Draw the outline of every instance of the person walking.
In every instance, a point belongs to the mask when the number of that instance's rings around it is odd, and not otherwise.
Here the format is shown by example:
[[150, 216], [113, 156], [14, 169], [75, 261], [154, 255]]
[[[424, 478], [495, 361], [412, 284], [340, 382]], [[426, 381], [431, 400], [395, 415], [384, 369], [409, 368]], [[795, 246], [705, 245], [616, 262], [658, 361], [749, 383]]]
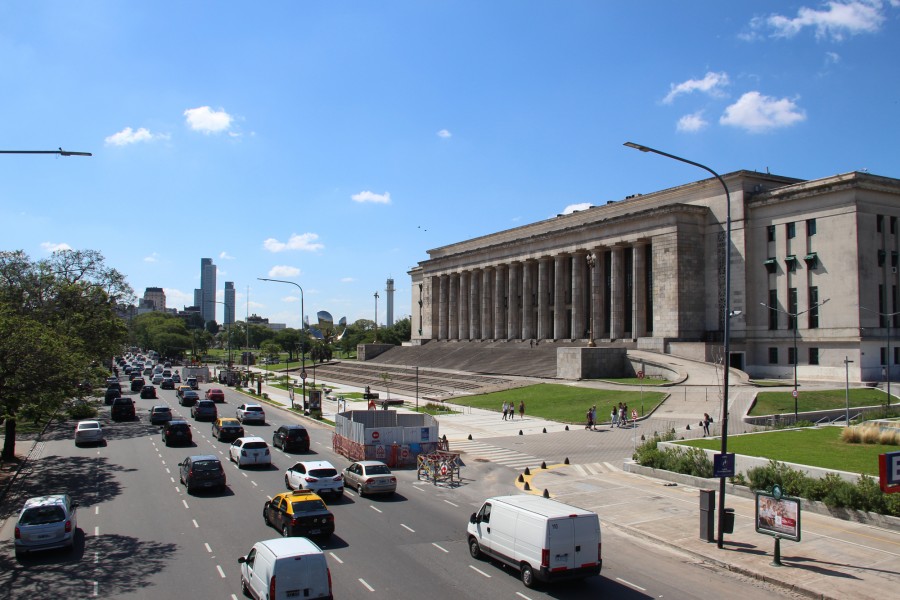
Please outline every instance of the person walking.
[[589, 407], [586, 412], [586, 419], [587, 423], [585, 429], [588, 430], [592, 429], [593, 425], [592, 415], [592, 411]]
[[703, 428], [704, 432], [704, 437], [710, 435], [709, 424], [710, 426], [711, 419], [708, 413], [704, 413], [704, 417], [702, 423]]
[[514, 420], [515, 410], [515, 405], [513, 401], [509, 401], [508, 408], [509, 420]]
[[507, 402], [504, 401], [502, 407], [502, 420], [506, 420], [507, 418], [507, 413], [508, 407]]
[[620, 402], [619, 407], [619, 422], [618, 427], [622, 428], [626, 426], [626, 409], [624, 404]]
[[610, 415], [611, 421], [610, 428], [614, 428], [616, 426], [618, 418], [618, 411], [616, 406], [614, 405], [612, 408]]
[[591, 409], [591, 417], [592, 431], [596, 431], [596, 405], [592, 405], [594, 406]]
[[525, 406], [524, 401], [520, 401], [519, 405], [519, 409], [520, 419], [524, 419], [525, 410]]

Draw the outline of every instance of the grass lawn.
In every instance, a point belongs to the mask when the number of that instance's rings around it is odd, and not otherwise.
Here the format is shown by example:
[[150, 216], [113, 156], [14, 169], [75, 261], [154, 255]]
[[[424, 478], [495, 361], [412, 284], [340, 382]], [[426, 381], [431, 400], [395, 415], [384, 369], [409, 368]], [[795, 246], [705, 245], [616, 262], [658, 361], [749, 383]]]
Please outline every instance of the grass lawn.
[[[830, 390], [813, 390], [805, 391], [800, 388], [798, 398], [798, 412], [846, 408], [846, 390], [842, 389]], [[755, 404], [748, 415], [752, 416], [789, 413], [794, 414], [794, 400], [789, 390], [785, 392], [759, 392]], [[850, 407], [871, 406], [876, 406], [884, 404], [887, 397], [885, 393], [875, 388], [852, 388], [849, 393]]]
[[[728, 451], [740, 454], [761, 457], [782, 462], [790, 462], [819, 467], [878, 476], [878, 455], [899, 450], [896, 446], [869, 444], [851, 444], [842, 442], [840, 438], [842, 427], [825, 427], [779, 431], [757, 434], [728, 436]], [[706, 439], [678, 442], [680, 444], [715, 450], [721, 447], [720, 439]]]
[[[456, 404], [497, 411], [499, 413], [504, 401], [514, 401], [517, 416], [519, 402], [524, 401], [527, 415], [568, 423], [584, 423], [586, 410], [593, 405], [597, 405], [597, 421], [602, 422], [608, 420], [612, 406], [624, 401], [630, 410], [637, 409], [640, 415], [642, 410], [641, 391], [600, 390], [555, 384], [539, 384], [531, 386], [476, 396], [457, 396], [448, 401]], [[643, 405], [645, 413], [655, 406], [667, 395], [661, 392], [643, 391]]]
[[640, 386], [638, 385], [655, 386], [659, 386], [670, 382], [664, 379], [642, 378], [633, 377], [635, 378], [605, 379], [600, 379], [600, 381], [605, 381], [618, 384], [625, 385]]

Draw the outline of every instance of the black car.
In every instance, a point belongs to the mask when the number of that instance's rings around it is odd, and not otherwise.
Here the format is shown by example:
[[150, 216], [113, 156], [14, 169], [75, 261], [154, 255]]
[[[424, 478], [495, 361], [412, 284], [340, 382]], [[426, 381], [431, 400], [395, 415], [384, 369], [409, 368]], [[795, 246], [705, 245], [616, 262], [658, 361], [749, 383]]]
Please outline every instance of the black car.
[[278, 494], [264, 504], [263, 514], [265, 522], [281, 532], [283, 537], [298, 536], [310, 537], [315, 536], [330, 537], [335, 529], [334, 515], [330, 512], [321, 498], [311, 490], [298, 490]]
[[151, 385], [144, 385], [140, 392], [140, 398], [145, 399], [156, 399], [157, 395], [155, 386]]
[[131, 381], [131, 392], [137, 392], [141, 391], [146, 384], [146, 382], [143, 377], [137, 377]]
[[106, 405], [111, 405], [115, 399], [121, 397], [121, 392], [120, 388], [109, 387], [105, 392], [104, 401]]
[[224, 490], [226, 486], [226, 475], [223, 467], [218, 458], [212, 455], [199, 455], [189, 457], [180, 463], [180, 480], [185, 486], [189, 494], [199, 489], [214, 489]]
[[172, 420], [162, 426], [162, 440], [167, 447], [177, 443], [184, 444], [192, 444], [192, 432], [188, 421], [180, 420]]
[[273, 433], [273, 446], [278, 447], [285, 451], [308, 452], [310, 447], [310, 440], [308, 432], [302, 425], [282, 425]]
[[190, 407], [197, 403], [200, 398], [198, 393], [194, 391], [190, 390], [184, 390], [178, 402], [183, 406]]
[[111, 421], [135, 420], [135, 409], [133, 401], [130, 397], [121, 397], [114, 399], [111, 408]]
[[215, 403], [211, 400], [201, 400], [191, 407], [191, 416], [198, 421], [203, 420], [215, 421], [217, 418], [217, 409]]
[[220, 441], [233, 441], [238, 438], [243, 437], [245, 433], [243, 428], [239, 421], [233, 418], [219, 418], [213, 422], [211, 430], [212, 436], [217, 438]]
[[160, 385], [160, 389], [164, 389], [175, 390], [175, 385], [173, 378], [164, 378]]

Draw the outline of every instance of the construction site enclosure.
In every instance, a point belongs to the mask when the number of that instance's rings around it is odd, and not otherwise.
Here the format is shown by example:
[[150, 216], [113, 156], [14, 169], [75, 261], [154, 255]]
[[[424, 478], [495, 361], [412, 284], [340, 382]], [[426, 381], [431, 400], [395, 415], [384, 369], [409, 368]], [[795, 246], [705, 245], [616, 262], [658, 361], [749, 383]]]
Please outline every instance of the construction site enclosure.
[[376, 460], [384, 462], [392, 468], [403, 467], [416, 467], [418, 455], [433, 453], [442, 447], [438, 432], [438, 423], [432, 415], [421, 413], [399, 413], [394, 410], [353, 410], [336, 414], [333, 441], [333, 450], [353, 461], [366, 460]]

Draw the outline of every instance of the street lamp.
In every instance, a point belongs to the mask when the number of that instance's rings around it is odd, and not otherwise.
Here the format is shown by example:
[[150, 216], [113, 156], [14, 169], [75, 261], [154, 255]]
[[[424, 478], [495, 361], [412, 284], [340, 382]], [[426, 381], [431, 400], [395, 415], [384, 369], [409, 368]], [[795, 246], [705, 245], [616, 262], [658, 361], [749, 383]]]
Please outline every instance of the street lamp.
[[[291, 281], [266, 278], [256, 278], [262, 281], [283, 283], [293, 285], [299, 289], [301, 296], [301, 332], [305, 331], [305, 318], [304, 293], [302, 287], [298, 284]], [[305, 354], [303, 346], [303, 341], [301, 338], [301, 359], [302, 363], [301, 372], [302, 388], [304, 411], [306, 408], [306, 387]]]
[[891, 398], [890, 388], [891, 378], [890, 372], [892, 359], [890, 350], [891, 346], [891, 326], [893, 318], [900, 313], [900, 311], [891, 313], [886, 313], [880, 312], [861, 306], [859, 308], [876, 314], [880, 317], [887, 317], [887, 333], [886, 364], [887, 396], [886, 400], [888, 409], [890, 408]]
[[[231, 352], [230, 333], [229, 324], [225, 323], [227, 343], [227, 361], [226, 365], [229, 372], [231, 371], [231, 364], [232, 360], [231, 356]], [[213, 300], [207, 300], [208, 303], [214, 303], [221, 304], [227, 307], [228, 305], [224, 302]]]
[[797, 377], [798, 361], [797, 335], [798, 329], [798, 317], [826, 303], [830, 300], [826, 299], [809, 307], [806, 310], [794, 313], [775, 307], [770, 306], [763, 302], [759, 304], [773, 311], [783, 313], [793, 319], [793, 372], [794, 376], [793, 389], [793, 395], [795, 407], [794, 415], [795, 417], [795, 424], [798, 419], [798, 381]]
[[[727, 452], [728, 412], [730, 353], [731, 279], [731, 204], [730, 193], [727, 186], [721, 176], [712, 169], [702, 164], [658, 150], [631, 142], [625, 142], [625, 146], [644, 152], [650, 152], [700, 168], [710, 173], [717, 179], [724, 189], [726, 197], [726, 242], [725, 275], [724, 337], [724, 358], [722, 424], [721, 454], [724, 458]], [[719, 549], [723, 548], [723, 540], [725, 520], [725, 499], [726, 479], [723, 475], [720, 479], [718, 506], [718, 528], [717, 545]]]
[[63, 150], [61, 147], [57, 150], [45, 151], [21, 150], [0, 150], [0, 154], [53, 154], [61, 156], [92, 156], [92, 153], [87, 152], [67, 151]]
[[379, 295], [377, 291], [374, 293], [375, 305], [375, 337], [374, 342], [377, 343], [377, 328], [378, 300], [380, 296]]
[[586, 256], [586, 262], [589, 269], [591, 277], [590, 282], [591, 289], [589, 294], [590, 300], [589, 307], [589, 338], [588, 347], [595, 347], [594, 335], [593, 324], [594, 326], [593, 299], [594, 278], [595, 274], [594, 269], [596, 265], [596, 260], [593, 252], [589, 251]]

